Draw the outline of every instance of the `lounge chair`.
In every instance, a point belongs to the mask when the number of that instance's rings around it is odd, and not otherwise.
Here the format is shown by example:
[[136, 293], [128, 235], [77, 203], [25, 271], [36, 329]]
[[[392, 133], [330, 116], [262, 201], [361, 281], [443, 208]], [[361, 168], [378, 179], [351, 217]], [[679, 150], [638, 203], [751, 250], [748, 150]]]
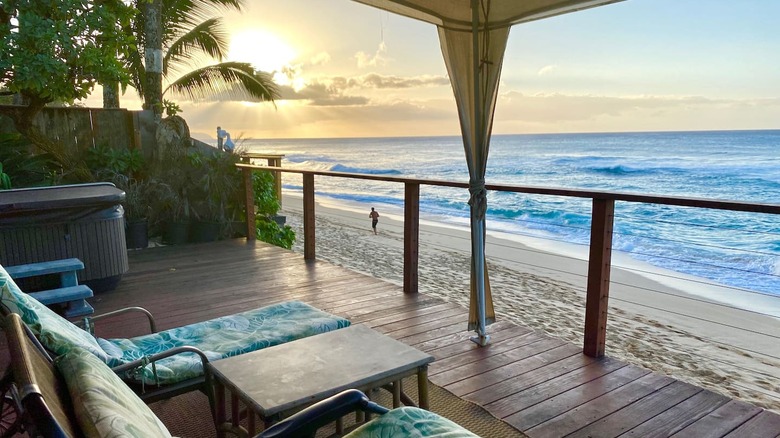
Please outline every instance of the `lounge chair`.
[[[209, 389], [204, 374], [206, 362], [241, 354], [349, 326], [348, 320], [324, 312], [299, 301], [289, 301], [245, 312], [158, 332], [149, 312], [140, 308], [132, 308], [84, 319], [87, 331], [63, 318], [21, 291], [2, 266], [0, 266], [0, 311], [4, 314], [17, 313], [45, 348], [55, 356], [63, 355], [76, 346], [88, 351], [119, 373], [127, 382], [138, 382], [140, 396], [149, 403], [196, 389]], [[128, 311], [142, 311], [150, 318], [151, 334], [131, 338], [105, 339], [93, 336], [92, 329], [94, 321]], [[150, 388], [151, 384], [158, 384], [158, 388]]]
[[6, 432], [18, 431], [23, 428], [29, 436], [50, 438], [87, 436], [92, 437], [171, 437], [170, 433], [148, 407], [110, 368], [93, 354], [79, 347], [75, 347], [53, 361], [26, 326], [18, 315], [12, 313], [4, 317], [2, 324], [11, 357], [10, 376], [14, 382], [15, 390], [10, 392], [15, 411], [4, 410], [3, 424], [10, 425]]
[[[13, 427], [23, 426], [30, 436], [57, 437], [171, 437], [169, 431], [142, 400], [107, 366], [93, 354], [77, 346], [52, 361], [17, 314], [10, 314], [1, 321], [8, 343], [14, 380], [19, 391], [13, 391], [19, 421]], [[382, 415], [348, 434], [348, 438], [379, 438], [419, 436], [425, 437], [468, 438], [478, 437], [451, 421], [422, 409], [406, 407], [390, 411], [369, 401], [361, 391], [349, 390], [314, 405], [273, 426], [260, 434], [258, 438], [300, 438], [313, 437], [319, 427], [357, 410]]]
[[372, 402], [360, 391], [352, 389], [343, 392], [311, 406], [272, 426], [260, 434], [258, 438], [314, 438], [318, 429], [350, 413], [357, 412], [380, 415], [379, 417], [360, 426], [348, 434], [343, 438], [376, 438], [409, 437], [478, 438], [478, 436], [451, 421], [432, 412], [414, 407], [402, 407], [391, 410]]

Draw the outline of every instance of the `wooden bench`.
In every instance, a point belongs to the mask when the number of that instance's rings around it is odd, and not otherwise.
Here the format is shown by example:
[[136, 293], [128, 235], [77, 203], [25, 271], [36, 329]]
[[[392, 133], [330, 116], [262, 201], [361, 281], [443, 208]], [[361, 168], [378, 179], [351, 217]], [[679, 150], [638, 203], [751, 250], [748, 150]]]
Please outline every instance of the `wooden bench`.
[[53, 289], [30, 293], [28, 294], [46, 306], [61, 304], [65, 305], [64, 316], [70, 318], [91, 314], [95, 311], [92, 306], [87, 303], [85, 299], [93, 296], [93, 292], [87, 285], [78, 285], [77, 270], [85, 269], [82, 261], [76, 258], [65, 259], [5, 267], [7, 271], [13, 279], [25, 278], [45, 275], [60, 274], [60, 287]]

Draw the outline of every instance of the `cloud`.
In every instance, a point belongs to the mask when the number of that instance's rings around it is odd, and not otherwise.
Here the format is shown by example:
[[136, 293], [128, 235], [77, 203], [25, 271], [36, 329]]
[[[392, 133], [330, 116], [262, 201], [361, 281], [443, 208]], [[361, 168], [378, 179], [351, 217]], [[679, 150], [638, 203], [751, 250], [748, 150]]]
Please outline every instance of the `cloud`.
[[220, 125], [236, 136], [262, 138], [370, 137], [408, 135], [459, 135], [457, 111], [453, 102], [444, 99], [418, 102], [400, 101], [359, 106], [337, 106], [327, 107], [294, 102], [274, 108], [270, 105], [254, 105], [250, 107], [234, 102], [225, 102], [206, 104], [187, 109], [185, 116], [193, 135], [205, 139], [213, 138], [214, 127]]
[[315, 66], [327, 64], [331, 59], [330, 53], [324, 52], [319, 52], [310, 58], [309, 65]]
[[552, 74], [558, 70], [558, 66], [556, 65], [547, 65], [539, 70], [537, 74], [539, 76], [543, 76]]
[[363, 68], [383, 66], [386, 65], [389, 59], [385, 57], [385, 55], [387, 48], [384, 42], [381, 42], [378, 47], [375, 53], [371, 55], [361, 51], [356, 53], [354, 57], [356, 58], [358, 68]]
[[449, 80], [446, 76], [425, 75], [414, 77], [386, 76], [373, 73], [367, 75], [351, 78], [345, 82], [346, 88], [365, 88], [388, 89], [401, 89], [417, 87], [442, 86], [450, 86]]
[[363, 105], [369, 102], [368, 98], [361, 96], [348, 96], [343, 94], [341, 90], [333, 87], [326, 83], [320, 82], [314, 82], [305, 85], [299, 89], [295, 89], [290, 86], [284, 86], [280, 87], [281, 100], [306, 100], [310, 105], [319, 106]]
[[404, 89], [422, 87], [449, 86], [449, 80], [446, 76], [426, 75], [411, 77], [389, 76], [372, 73], [363, 76], [347, 77], [332, 77], [326, 79], [334, 89], [339, 89], [344, 90], [352, 88], [367, 89]]
[[281, 72], [289, 83], [293, 82], [302, 75], [302, 70], [303, 66], [299, 64], [293, 65], [287, 65], [281, 68]]
[[[410, 89], [415, 88], [449, 86], [449, 80], [445, 76], [427, 75], [413, 77], [387, 76], [373, 73], [361, 76], [351, 77], [338, 76], [334, 77], [324, 77], [312, 80], [300, 86], [284, 85], [280, 87], [281, 100], [308, 100], [310, 105], [323, 106], [356, 105], [367, 105], [371, 99], [363, 96], [349, 95], [346, 93], [351, 90], [396, 89]], [[299, 75], [299, 70], [290, 67], [290, 71], [285, 71], [289, 78]]]

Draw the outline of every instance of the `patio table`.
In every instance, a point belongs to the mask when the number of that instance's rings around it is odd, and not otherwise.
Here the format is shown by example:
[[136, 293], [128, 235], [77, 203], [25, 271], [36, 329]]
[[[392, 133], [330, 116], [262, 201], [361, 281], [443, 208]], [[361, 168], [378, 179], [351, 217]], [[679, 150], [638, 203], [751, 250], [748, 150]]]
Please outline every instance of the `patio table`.
[[[402, 399], [411, 402], [402, 392], [402, 378], [418, 374], [419, 407], [428, 409], [427, 366], [434, 360], [432, 356], [361, 325], [354, 325], [349, 327], [210, 363], [209, 367], [215, 384], [217, 436], [222, 438], [227, 431], [240, 436], [256, 434], [255, 414], [261, 418], [265, 427], [303, 408], [347, 389], [358, 389], [368, 393], [375, 388], [390, 386], [393, 393], [393, 407], [399, 407]], [[240, 426], [239, 401], [247, 407], [247, 428]], [[228, 400], [231, 404], [231, 420], [226, 418]]]

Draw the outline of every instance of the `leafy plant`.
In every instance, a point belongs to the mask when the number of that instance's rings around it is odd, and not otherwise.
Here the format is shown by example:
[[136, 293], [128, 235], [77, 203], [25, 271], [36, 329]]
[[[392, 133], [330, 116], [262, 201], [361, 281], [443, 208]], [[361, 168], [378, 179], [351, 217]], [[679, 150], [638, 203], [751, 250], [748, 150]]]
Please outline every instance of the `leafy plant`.
[[295, 233], [289, 225], [281, 227], [274, 221], [264, 216], [259, 216], [256, 218], [257, 238], [265, 242], [288, 249], [291, 249], [296, 237]]
[[92, 148], [87, 151], [86, 162], [94, 176], [98, 179], [108, 179], [112, 176], [117, 174], [132, 177], [141, 171], [144, 167], [144, 159], [140, 149], [117, 149], [106, 146], [99, 146], [101, 147]]
[[151, 223], [180, 222], [188, 222], [190, 217], [190, 205], [185, 192], [181, 193], [166, 182], [160, 180], [156, 196], [150, 202], [151, 210], [150, 217]]
[[161, 222], [185, 222], [189, 220], [191, 213], [190, 201], [193, 197], [193, 192], [198, 190], [197, 181], [200, 172], [193, 163], [201, 159], [192, 153], [192, 147], [190, 142], [160, 148], [158, 155], [148, 165], [149, 177], [154, 179], [165, 185], [166, 189], [154, 200], [154, 212], [155, 220]]
[[32, 123], [35, 116], [47, 103], [58, 101], [69, 103], [87, 97], [98, 81], [111, 81], [123, 84], [129, 83], [130, 77], [122, 62], [128, 49], [134, 46], [133, 35], [120, 31], [131, 23], [136, 10], [126, 2], [86, 2], [79, 0], [58, 0], [55, 4], [48, 0], [5, 0], [0, 8], [0, 82], [8, 93], [19, 93], [28, 104], [6, 113], [14, 120], [17, 130], [62, 163], [68, 163], [68, 157]]
[[4, 172], [2, 162], [0, 162], [0, 190], [5, 190], [10, 189], [12, 188], [11, 181], [9, 175]]
[[125, 175], [116, 175], [113, 181], [116, 186], [125, 191], [125, 199], [123, 205], [125, 212], [125, 218], [129, 221], [140, 221], [148, 218], [151, 211], [151, 201], [155, 198], [157, 185], [154, 180], [141, 180], [129, 177]]
[[254, 192], [254, 201], [256, 209], [256, 217], [257, 237], [261, 240], [287, 249], [291, 249], [296, 237], [295, 233], [289, 225], [280, 226], [271, 218], [279, 212], [280, 206], [279, 201], [276, 196], [273, 173], [266, 171], [255, 171], [252, 176], [252, 180]]
[[238, 157], [230, 154], [215, 153], [210, 156], [200, 155], [199, 166], [201, 173], [198, 184], [202, 192], [202, 198], [198, 200], [200, 218], [205, 220], [226, 223], [229, 219], [228, 205], [234, 201], [240, 199], [241, 185], [241, 172], [235, 167]]
[[164, 99], [162, 105], [166, 115], [170, 117], [178, 115], [179, 113], [183, 112], [180, 106], [174, 102]]
[[0, 133], [0, 160], [5, 166], [5, 171], [12, 181], [15, 187], [29, 187], [49, 185], [59, 180], [61, 175], [60, 166], [52, 160], [50, 155], [45, 153], [34, 153], [31, 143], [19, 134], [13, 133]]
[[276, 214], [281, 207], [275, 193], [274, 184], [274, 177], [272, 173], [268, 171], [255, 171], [252, 175], [253, 188], [254, 192], [254, 201], [256, 209], [256, 214], [264, 216], [271, 216]]

